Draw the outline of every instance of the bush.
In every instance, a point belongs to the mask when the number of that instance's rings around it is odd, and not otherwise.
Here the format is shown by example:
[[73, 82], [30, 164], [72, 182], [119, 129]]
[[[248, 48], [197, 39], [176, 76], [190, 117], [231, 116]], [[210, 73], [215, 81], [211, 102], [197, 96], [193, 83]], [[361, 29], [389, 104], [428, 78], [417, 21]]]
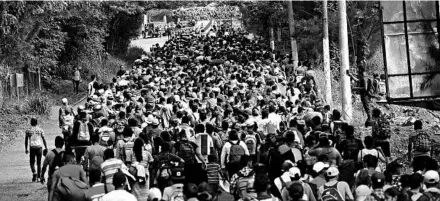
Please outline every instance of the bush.
[[136, 46], [134, 46], [129, 48], [126, 55], [124, 59], [129, 65], [133, 63], [135, 60], [140, 58], [141, 56], [146, 54], [146, 53], [143, 49], [143, 48]]
[[25, 101], [25, 113], [29, 114], [33, 114], [45, 116], [49, 116], [51, 111], [52, 103], [50, 99], [47, 95], [45, 95], [38, 93], [32, 93]]

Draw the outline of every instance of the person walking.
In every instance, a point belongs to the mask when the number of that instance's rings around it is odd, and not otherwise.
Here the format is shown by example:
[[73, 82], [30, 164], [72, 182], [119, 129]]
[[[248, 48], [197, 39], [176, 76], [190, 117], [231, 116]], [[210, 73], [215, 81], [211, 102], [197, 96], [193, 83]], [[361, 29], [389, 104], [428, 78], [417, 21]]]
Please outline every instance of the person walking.
[[91, 78], [92, 81], [88, 84], [88, 97], [89, 97], [95, 94], [95, 90], [94, 86], [97, 81], [97, 79], [96, 75], [92, 75]]
[[[36, 182], [39, 177], [40, 179], [41, 173], [41, 161], [43, 153], [43, 148], [42, 150], [43, 144], [45, 148], [45, 152], [47, 150], [47, 146], [46, 141], [44, 135], [44, 131], [38, 125], [38, 120], [35, 118], [31, 118], [30, 122], [31, 126], [25, 133], [26, 134], [25, 139], [25, 153], [30, 155], [30, 165], [33, 176], [32, 177], [32, 182]], [[37, 162], [37, 170], [35, 170], [35, 162]]]
[[45, 181], [44, 173], [45, 174], [47, 168], [49, 168], [48, 170], [47, 189], [49, 193], [51, 191], [52, 177], [54, 172], [56, 168], [60, 166], [62, 162], [62, 156], [64, 152], [63, 148], [64, 144], [64, 140], [61, 136], [57, 136], [55, 139], [55, 146], [56, 148], [54, 149], [45, 156], [45, 159], [43, 163], [40, 180], [40, 181], [43, 185]]
[[74, 89], [74, 93], [77, 94], [79, 93], [79, 85], [81, 81], [81, 77], [79, 69], [76, 66], [74, 69], [73, 81]]

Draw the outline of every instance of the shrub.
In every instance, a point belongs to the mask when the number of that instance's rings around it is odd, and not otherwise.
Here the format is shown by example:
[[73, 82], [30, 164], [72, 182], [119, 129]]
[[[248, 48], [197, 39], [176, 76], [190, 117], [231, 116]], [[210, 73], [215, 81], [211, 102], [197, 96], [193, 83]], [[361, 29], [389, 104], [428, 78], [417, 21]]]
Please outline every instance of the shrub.
[[135, 61], [135, 60], [140, 58], [143, 55], [147, 53], [140, 47], [134, 46], [129, 48], [125, 57], [124, 60], [128, 62], [128, 64], [130, 64]]
[[25, 110], [24, 112], [28, 114], [34, 114], [46, 116], [50, 115], [52, 104], [49, 97], [45, 95], [38, 93], [34, 93], [25, 99]]

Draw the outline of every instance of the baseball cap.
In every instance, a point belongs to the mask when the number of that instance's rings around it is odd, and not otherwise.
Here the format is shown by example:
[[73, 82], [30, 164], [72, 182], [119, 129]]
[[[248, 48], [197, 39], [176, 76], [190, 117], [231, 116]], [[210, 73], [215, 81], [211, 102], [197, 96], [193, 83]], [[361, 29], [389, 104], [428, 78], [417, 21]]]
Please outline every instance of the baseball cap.
[[62, 101], [62, 103], [67, 104], [65, 103], [69, 103], [68, 102], [67, 98], [63, 98]]
[[433, 170], [431, 170], [427, 171], [424, 175], [424, 183], [432, 184], [440, 182], [439, 181], [439, 176], [438, 172]]
[[148, 200], [153, 200], [157, 198], [159, 201], [162, 197], [162, 194], [160, 190], [157, 188], [153, 188], [149, 189], [147, 197], [148, 197]]
[[289, 176], [293, 178], [296, 177], [301, 177], [301, 173], [299, 169], [300, 168], [294, 167], [293, 167], [289, 169]]
[[326, 164], [322, 162], [318, 162], [314, 164], [313, 169], [316, 173], [318, 173], [322, 171], [324, 169], [329, 168], [329, 164]]
[[385, 181], [385, 175], [382, 173], [377, 172], [373, 174], [371, 178], [372, 182], [377, 183], [384, 183]]
[[356, 201], [364, 201], [367, 197], [367, 196], [371, 194], [371, 190], [368, 186], [364, 185], [361, 185], [357, 187], [355, 191], [356, 197]]
[[119, 187], [123, 185], [126, 181], [126, 177], [124, 173], [123, 173], [120, 168], [120, 170], [113, 175], [113, 184], [115, 187]]
[[339, 175], [339, 170], [335, 167], [331, 167], [325, 172], [327, 172], [327, 176], [330, 177], [334, 177], [338, 175]]

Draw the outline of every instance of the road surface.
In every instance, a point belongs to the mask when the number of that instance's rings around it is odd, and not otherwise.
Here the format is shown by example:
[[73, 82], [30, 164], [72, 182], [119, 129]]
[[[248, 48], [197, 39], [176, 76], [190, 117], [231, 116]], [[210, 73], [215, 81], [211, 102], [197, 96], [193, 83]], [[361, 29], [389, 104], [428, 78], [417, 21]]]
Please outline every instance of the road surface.
[[[47, 191], [46, 184], [42, 184], [37, 182], [32, 182], [32, 174], [29, 163], [29, 155], [25, 155], [24, 142], [24, 133], [18, 137], [5, 148], [0, 153], [0, 201], [47, 201]], [[55, 149], [54, 142], [56, 136], [61, 135], [61, 131], [58, 125], [58, 116], [59, 106], [54, 106], [51, 111], [50, 118], [40, 125], [45, 130], [45, 136], [48, 146], [48, 150]], [[152, 45], [158, 43], [161, 45], [166, 41], [166, 38], [159, 38], [157, 39], [143, 39], [132, 41], [132, 45], [136, 45], [148, 51]], [[218, 200], [223, 200], [228, 201], [233, 199], [229, 194], [223, 193]], [[73, 109], [77, 111], [77, 104]], [[84, 104], [84, 100], [78, 104]], [[45, 177], [47, 180], [47, 171]], [[44, 161], [44, 156], [41, 160]]]
[[[37, 182], [32, 182], [32, 174], [29, 163], [29, 155], [25, 154], [24, 143], [24, 131], [22, 134], [4, 149], [0, 153], [0, 165], [1, 169], [0, 184], [0, 201], [9, 201], [13, 200], [26, 201], [47, 201], [47, 191], [46, 184], [42, 184]], [[59, 106], [53, 106], [51, 112], [50, 118], [40, 125], [45, 130], [45, 136], [49, 150], [55, 149], [54, 141], [56, 136], [61, 135], [61, 131], [58, 125], [58, 114]], [[84, 101], [80, 103], [84, 105]], [[47, 172], [45, 177], [47, 180]], [[76, 107], [73, 108], [76, 112]], [[44, 156], [42, 160], [44, 162]]]
[[146, 52], [150, 52], [150, 48], [153, 44], [154, 45], [158, 43], [161, 47], [167, 40], [167, 37], [162, 37], [160, 38], [150, 38], [146, 39], [140, 38], [136, 40], [131, 41], [130, 47], [131, 46], [135, 46], [143, 48]]

